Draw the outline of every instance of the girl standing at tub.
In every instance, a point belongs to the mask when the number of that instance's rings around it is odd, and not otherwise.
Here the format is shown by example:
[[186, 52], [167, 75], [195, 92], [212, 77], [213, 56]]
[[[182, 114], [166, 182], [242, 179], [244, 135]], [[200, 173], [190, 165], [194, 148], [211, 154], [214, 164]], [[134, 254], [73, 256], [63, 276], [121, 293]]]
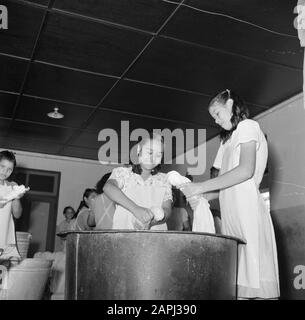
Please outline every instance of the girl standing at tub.
[[8, 182], [7, 180], [11, 175], [16, 165], [16, 160], [15, 156], [12, 152], [8, 151], [0, 151], [0, 248], [3, 254], [3, 255], [7, 255], [19, 257], [19, 255], [16, 249], [16, 244], [14, 218], [19, 219], [22, 213], [22, 208], [19, 199], [25, 194], [21, 194], [16, 198], [10, 201], [1, 201], [7, 195], [13, 190], [13, 186], [17, 184], [14, 182]]
[[222, 221], [222, 233], [226, 235], [235, 236], [246, 240], [247, 244], [240, 247], [238, 271], [238, 298], [261, 298], [266, 299], [279, 297], [279, 286], [277, 252], [272, 221], [259, 190], [259, 186], [265, 170], [268, 155], [266, 139], [257, 122], [248, 118], [249, 113], [239, 96], [229, 90], [225, 90], [212, 99], [209, 106], [209, 112], [216, 122], [222, 129], [220, 136], [221, 144], [214, 163], [214, 167], [220, 170], [218, 177], [204, 182], [181, 186], [188, 199], [192, 202], [191, 196], [220, 190], [219, 197]]
[[[152, 133], [149, 138], [144, 139], [137, 145], [138, 164], [135, 164], [130, 167], [120, 167], [113, 170], [111, 175], [104, 188], [104, 193], [113, 201], [117, 204], [113, 219], [113, 229], [142, 229], [167, 230], [166, 220], [170, 215], [171, 211], [172, 195], [171, 187], [167, 180], [166, 175], [159, 172], [163, 155], [163, 144], [162, 137]], [[164, 214], [163, 220], [156, 219], [155, 211]]]

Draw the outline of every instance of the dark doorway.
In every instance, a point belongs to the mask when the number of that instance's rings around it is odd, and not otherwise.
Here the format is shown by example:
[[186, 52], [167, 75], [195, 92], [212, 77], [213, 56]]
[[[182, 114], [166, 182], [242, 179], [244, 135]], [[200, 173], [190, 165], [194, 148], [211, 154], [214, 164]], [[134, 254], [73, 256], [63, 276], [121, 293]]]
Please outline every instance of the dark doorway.
[[23, 184], [30, 187], [30, 191], [21, 199], [23, 210], [22, 217], [15, 221], [16, 225], [16, 231], [30, 232], [32, 236], [28, 257], [32, 257], [37, 252], [50, 251], [54, 251], [54, 243], [56, 230], [56, 226], [58, 202], [58, 198], [60, 182], [60, 172], [47, 171], [22, 168], [17, 168], [13, 179], [19, 184]]

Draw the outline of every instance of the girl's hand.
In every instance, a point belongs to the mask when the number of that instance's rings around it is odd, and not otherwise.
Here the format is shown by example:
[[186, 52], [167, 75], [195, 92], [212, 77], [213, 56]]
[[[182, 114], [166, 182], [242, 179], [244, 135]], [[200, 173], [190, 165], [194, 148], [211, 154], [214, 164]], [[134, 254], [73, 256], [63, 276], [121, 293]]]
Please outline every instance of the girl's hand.
[[190, 198], [193, 196], [200, 195], [204, 193], [203, 186], [202, 188], [202, 183], [187, 183], [182, 185], [181, 185], [178, 187], [183, 193], [186, 197], [186, 198]]
[[137, 218], [136, 221], [134, 223], [134, 228], [137, 230], [149, 230], [150, 228], [150, 223], [145, 224], [141, 223]]
[[16, 200], [17, 199], [18, 200], [22, 198], [25, 194], [27, 192], [24, 192], [20, 194], [14, 199], [12, 200]]
[[143, 207], [137, 206], [132, 213], [135, 217], [136, 218], [144, 225], [146, 225], [150, 223], [154, 216], [151, 210]]
[[193, 196], [189, 198], [187, 198], [187, 200], [191, 207], [194, 212], [199, 203], [201, 197], [198, 195], [195, 196]]

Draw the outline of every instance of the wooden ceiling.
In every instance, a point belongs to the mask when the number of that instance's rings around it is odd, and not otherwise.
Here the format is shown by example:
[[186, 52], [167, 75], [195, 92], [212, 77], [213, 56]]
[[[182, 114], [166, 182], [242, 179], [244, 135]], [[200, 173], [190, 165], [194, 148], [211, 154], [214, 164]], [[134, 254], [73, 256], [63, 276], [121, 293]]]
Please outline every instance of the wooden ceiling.
[[[211, 97], [220, 90], [232, 88], [242, 95], [248, 103], [252, 117], [282, 101], [302, 91], [302, 73], [303, 53], [293, 25], [295, 0], [217, 0], [170, 0], [67, 0], [5, 1], [0, 2], [8, 8], [8, 30], [0, 30], [0, 147], [97, 160], [100, 143], [97, 138], [100, 130], [106, 128], [120, 129], [121, 120], [130, 120], [130, 128], [168, 128], [172, 130], [176, 128], [206, 128], [208, 140], [218, 134], [218, 129], [207, 113], [207, 104]], [[59, 121], [46, 116], [55, 106], [66, 116]]]

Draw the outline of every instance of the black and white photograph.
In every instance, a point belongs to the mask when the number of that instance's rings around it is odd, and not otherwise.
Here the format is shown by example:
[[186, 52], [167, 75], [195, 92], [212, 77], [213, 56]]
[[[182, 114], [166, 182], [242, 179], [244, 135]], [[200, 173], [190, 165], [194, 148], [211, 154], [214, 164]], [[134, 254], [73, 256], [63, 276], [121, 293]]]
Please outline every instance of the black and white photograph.
[[304, 94], [305, 0], [0, 0], [0, 300], [47, 300], [51, 303], [60, 300], [99, 300], [102, 314], [110, 319], [150, 317], [168, 319], [179, 316], [197, 318], [204, 313], [198, 302], [205, 300], [271, 301], [305, 300], [305, 100]]

